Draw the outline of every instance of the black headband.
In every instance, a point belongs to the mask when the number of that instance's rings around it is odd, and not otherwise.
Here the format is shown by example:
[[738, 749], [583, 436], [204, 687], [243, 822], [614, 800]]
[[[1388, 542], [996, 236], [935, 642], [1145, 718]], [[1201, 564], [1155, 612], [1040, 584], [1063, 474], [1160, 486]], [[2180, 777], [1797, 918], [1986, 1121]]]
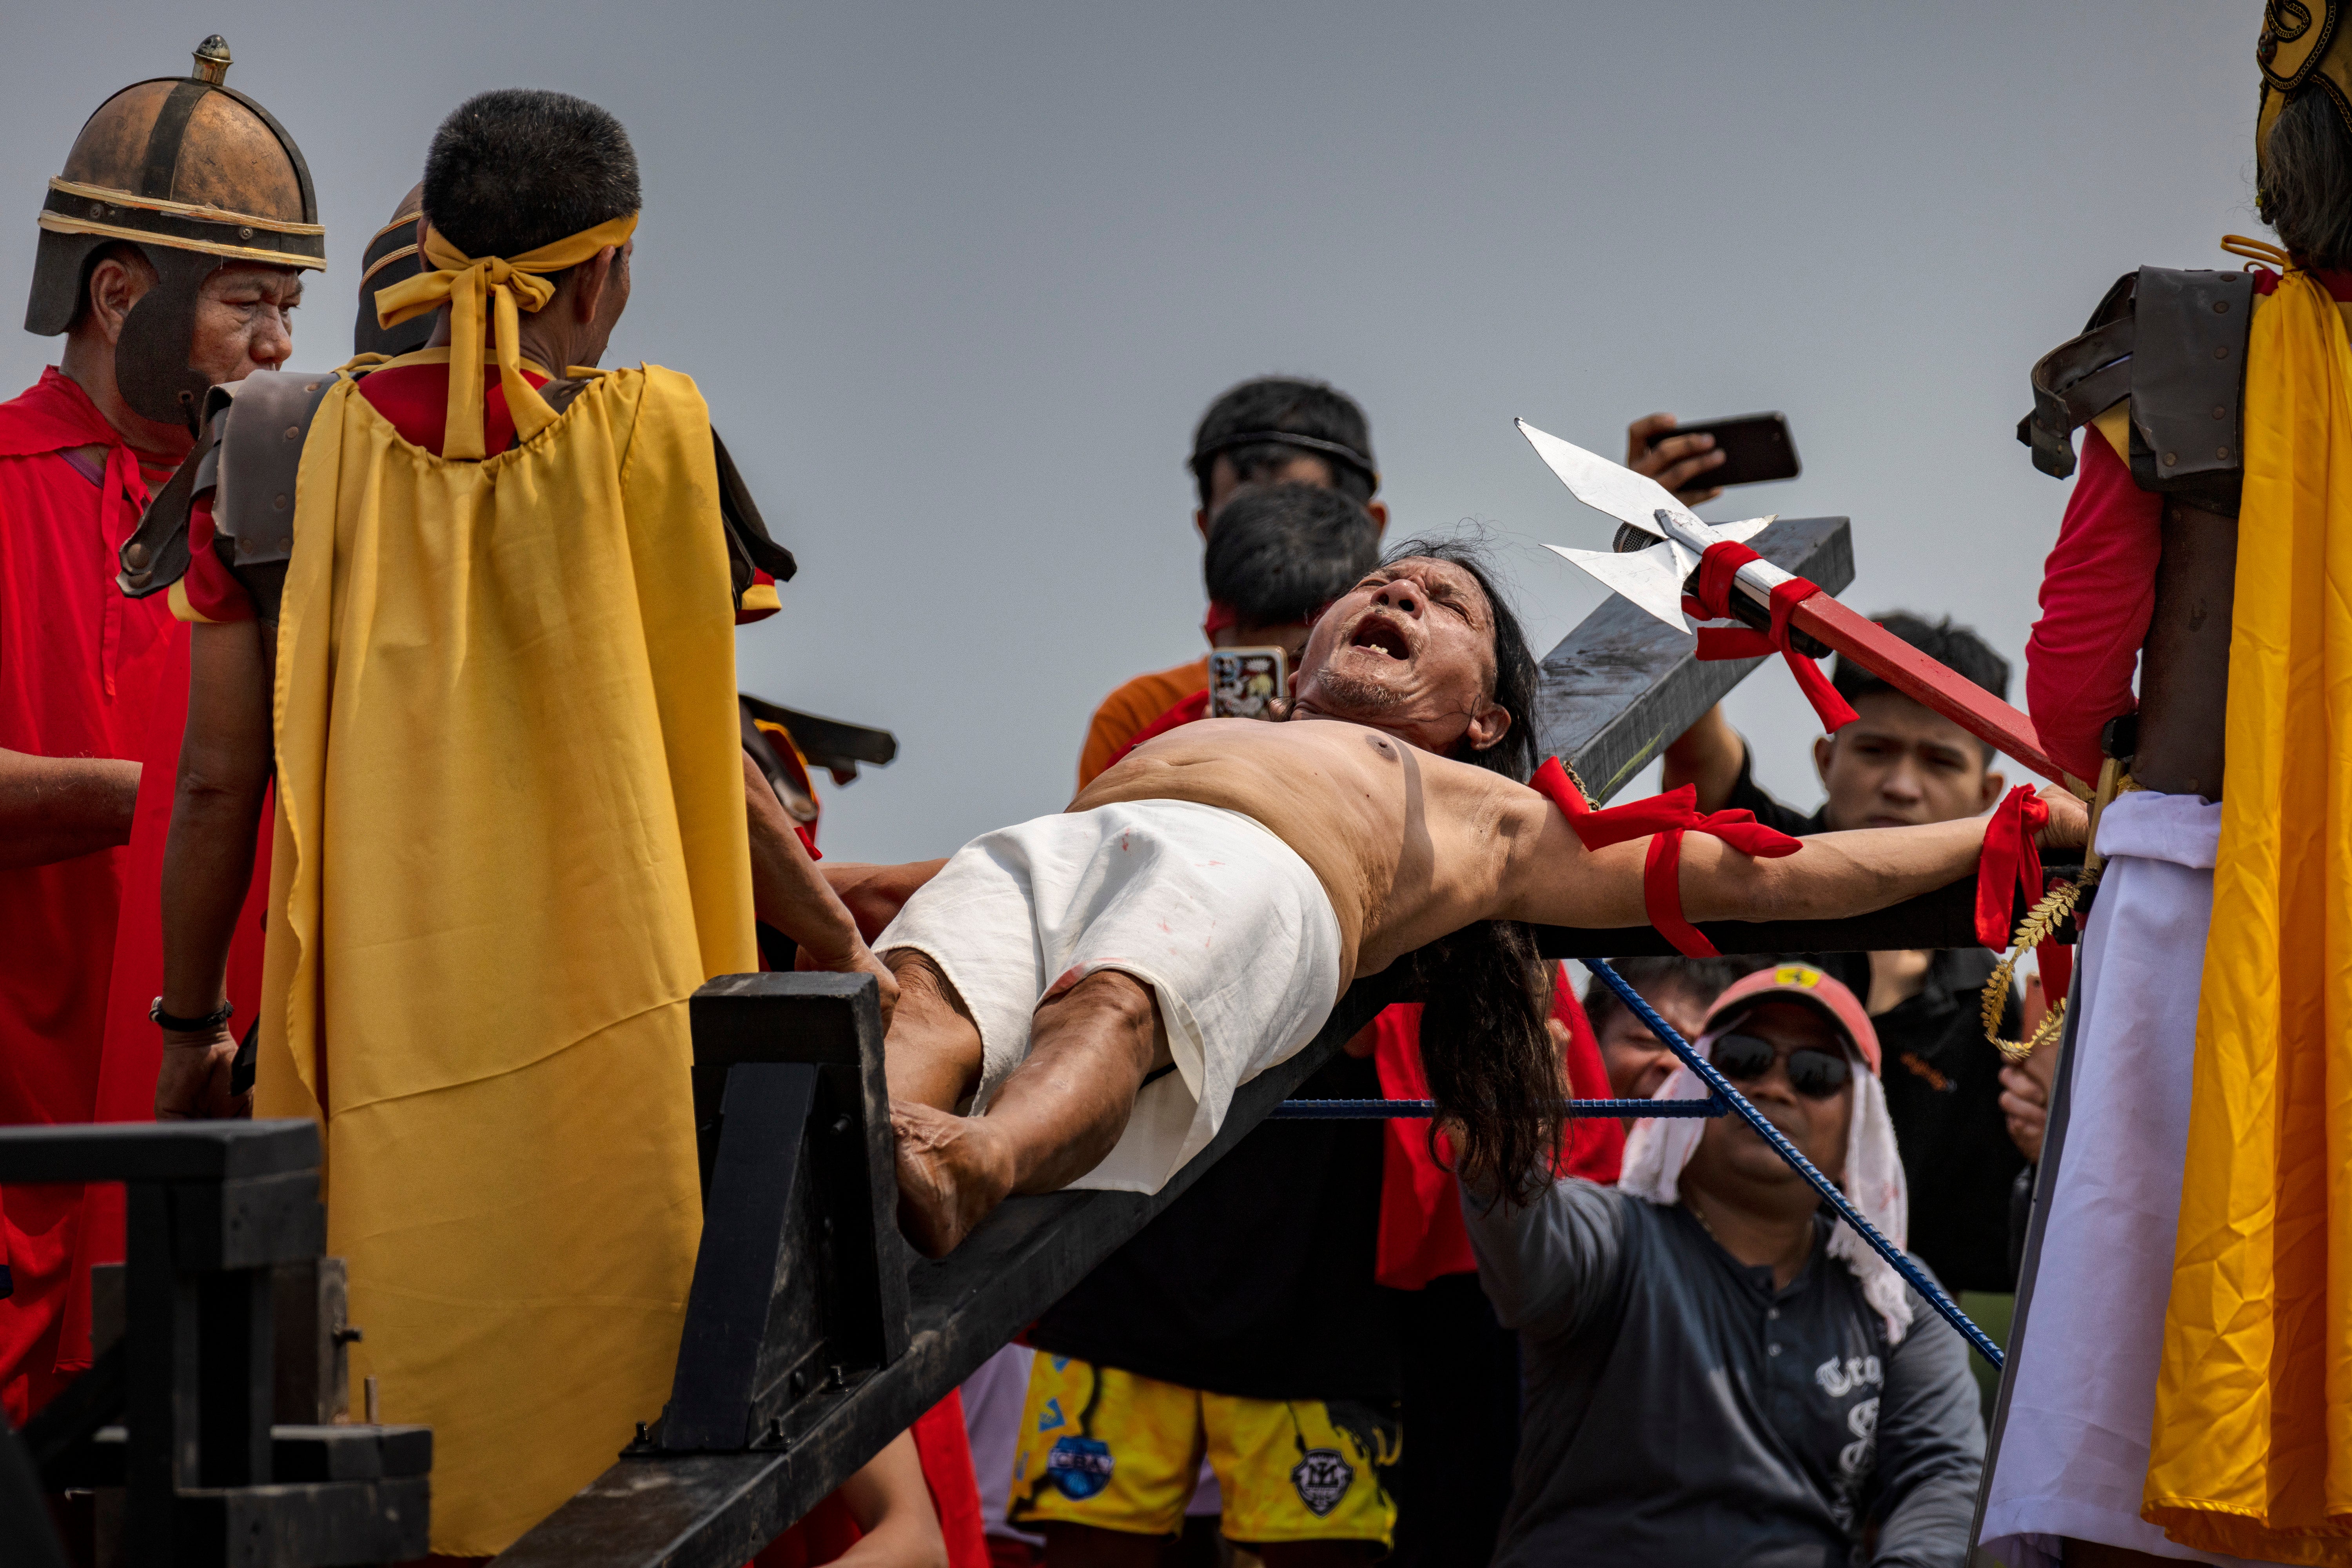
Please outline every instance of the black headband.
[[1237, 433], [1195, 450], [1188, 462], [1197, 477], [1217, 455], [1241, 447], [1267, 444], [1283, 445], [1341, 459], [1365, 475], [1378, 489], [1379, 473], [1370, 457], [1341, 442], [1277, 430], [1260, 430]]

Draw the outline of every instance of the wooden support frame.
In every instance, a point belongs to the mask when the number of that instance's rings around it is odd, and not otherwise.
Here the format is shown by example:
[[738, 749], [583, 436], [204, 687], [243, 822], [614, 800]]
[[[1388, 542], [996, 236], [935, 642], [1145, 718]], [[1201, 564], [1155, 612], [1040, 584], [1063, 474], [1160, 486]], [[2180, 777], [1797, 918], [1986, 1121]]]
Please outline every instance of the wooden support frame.
[[[1076, 1191], [1009, 1200], [947, 1258], [935, 1262], [914, 1257], [891, 1225], [878, 1251], [895, 1260], [906, 1290], [903, 1349], [887, 1366], [814, 1384], [789, 1411], [785, 1440], [731, 1452], [672, 1450], [666, 1434], [653, 1434], [497, 1560], [503, 1568], [739, 1568], [1177, 1197], [1392, 998], [1393, 982], [1373, 981], [1354, 987], [1313, 1043], [1241, 1089], [1219, 1137], [1155, 1194]], [[743, 1012], [746, 1033], [767, 1034], [753, 1009], [779, 1021], [801, 1012], [815, 986], [855, 989], [854, 1006], [873, 1006], [870, 978], [770, 973], [717, 981]], [[698, 1332], [690, 1308], [688, 1338]]]
[[414, 1558], [426, 1551], [431, 1443], [425, 1428], [278, 1424], [280, 1371], [277, 1306], [280, 1269], [308, 1268], [315, 1293], [325, 1233], [318, 1127], [307, 1121], [78, 1125], [0, 1129], [0, 1183], [123, 1181], [128, 1217], [121, 1337], [9, 1442], [37, 1471], [40, 1489], [120, 1489], [122, 1501], [119, 1561], [146, 1568], [332, 1568]]
[[772, 973], [728, 976], [702, 987], [692, 1002], [697, 1119], [705, 1173], [705, 1222], [672, 1394], [649, 1451], [671, 1454], [781, 1447], [805, 1430], [810, 1394], [840, 1390], [898, 1359], [907, 1342], [907, 1278], [899, 1237], [877, 991], [871, 976]]

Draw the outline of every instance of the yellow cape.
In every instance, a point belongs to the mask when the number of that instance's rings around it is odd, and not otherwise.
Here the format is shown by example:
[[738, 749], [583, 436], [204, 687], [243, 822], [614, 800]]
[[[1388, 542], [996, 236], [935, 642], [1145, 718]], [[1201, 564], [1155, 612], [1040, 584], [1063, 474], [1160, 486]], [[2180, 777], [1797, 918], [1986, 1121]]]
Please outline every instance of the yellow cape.
[[330, 1250], [349, 1259], [355, 1375], [379, 1378], [383, 1418], [436, 1429], [432, 1543], [442, 1553], [492, 1554], [602, 1470], [667, 1396], [699, 1228], [687, 998], [707, 976], [757, 968], [734, 680], [732, 604], [707, 409], [688, 377], [652, 367], [602, 375], [541, 436], [483, 462], [448, 461], [405, 443], [345, 377], [325, 397], [302, 455], [275, 678], [278, 798], [257, 1114], [317, 1116], [324, 1126]]
[[2232, 625], [2221, 835], [2198, 1026], [2188, 1151], [2143, 1515], [2176, 1541], [2219, 1553], [2296, 1563], [2352, 1563], [2352, 354], [2338, 311], [2311, 278], [2290, 271], [2252, 324], [2245, 399], [2245, 473]]

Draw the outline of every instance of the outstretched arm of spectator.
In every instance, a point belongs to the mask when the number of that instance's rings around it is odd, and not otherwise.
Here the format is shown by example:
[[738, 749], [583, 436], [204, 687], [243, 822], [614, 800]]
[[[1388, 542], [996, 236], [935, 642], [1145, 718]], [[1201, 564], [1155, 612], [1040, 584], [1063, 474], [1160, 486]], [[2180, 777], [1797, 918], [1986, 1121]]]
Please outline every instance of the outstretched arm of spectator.
[[1462, 1184], [1463, 1211], [1483, 1287], [1504, 1327], [1548, 1337], [1571, 1332], [1585, 1323], [1599, 1304], [1610, 1299], [1624, 1262], [1623, 1210], [1633, 1199], [1580, 1178], [1559, 1178], [1524, 1205], [1508, 1205]]
[[1661, 790], [1671, 791], [1687, 784], [1696, 785], [1696, 809], [1708, 814], [1727, 807], [1747, 761], [1746, 742], [1727, 721], [1719, 704], [1709, 709], [1691, 728], [1666, 747], [1663, 759]]
[[[235, 923], [249, 889], [261, 814], [273, 764], [268, 668], [259, 622], [241, 621], [191, 626], [189, 703], [162, 874], [162, 927], [165, 962], [162, 1006], [165, 1013], [193, 1020], [210, 1014], [226, 996], [226, 971]], [[227, 1084], [237, 1045], [229, 1022], [191, 1034], [166, 1029], [154, 1102], [158, 1120], [249, 1115], [250, 1095], [231, 1099]]]
[[850, 913], [813, 861], [771, 784], [749, 753], [742, 753], [755, 909], [758, 918], [790, 938], [799, 950], [798, 968], [867, 973], [877, 976], [886, 1024], [897, 1000], [896, 978], [870, 952]]
[[1886, 1352], [1884, 1383], [1875, 1416], [1876, 1451], [1874, 1470], [1881, 1524], [1872, 1568], [1939, 1568], [1963, 1561], [1985, 1449], [1979, 1389], [1968, 1365], [1969, 1349], [1956, 1331], [1914, 1299], [1914, 1320], [1903, 1341]]
[[835, 1562], [842, 1568], [948, 1568], [949, 1555], [912, 1433], [903, 1432], [843, 1484], [840, 1494], [864, 1534], [852, 1547]]
[[900, 864], [871, 864], [826, 861], [821, 869], [831, 888], [851, 913], [866, 941], [871, 942], [896, 916], [908, 900], [946, 865], [944, 858]]

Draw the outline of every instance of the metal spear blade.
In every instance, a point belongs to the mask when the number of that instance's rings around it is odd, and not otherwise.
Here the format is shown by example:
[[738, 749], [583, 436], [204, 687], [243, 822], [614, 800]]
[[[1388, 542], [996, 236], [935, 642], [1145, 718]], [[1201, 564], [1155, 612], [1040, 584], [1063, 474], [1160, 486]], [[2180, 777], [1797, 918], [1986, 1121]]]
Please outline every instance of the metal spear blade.
[[1602, 584], [1676, 630], [1688, 630], [1680, 606], [1682, 585], [1685, 574], [1675, 569], [1673, 544], [1663, 542], [1638, 552], [1627, 553], [1578, 550], [1557, 545], [1545, 546], [1600, 581]]
[[1665, 536], [1653, 513], [1663, 510], [1700, 527], [1705, 525], [1657, 481], [1550, 435], [1518, 418], [1515, 424], [1544, 462], [1580, 502], [1654, 536]]
[[[1681, 631], [1689, 629], [1682, 607], [1683, 588], [1695, 558], [1675, 541], [1664, 541], [1637, 552], [1584, 551], [1556, 545], [1546, 546], [1662, 622]], [[1770, 517], [1719, 525], [1716, 530], [1723, 538], [1743, 542], [1768, 527], [1776, 518]]]

